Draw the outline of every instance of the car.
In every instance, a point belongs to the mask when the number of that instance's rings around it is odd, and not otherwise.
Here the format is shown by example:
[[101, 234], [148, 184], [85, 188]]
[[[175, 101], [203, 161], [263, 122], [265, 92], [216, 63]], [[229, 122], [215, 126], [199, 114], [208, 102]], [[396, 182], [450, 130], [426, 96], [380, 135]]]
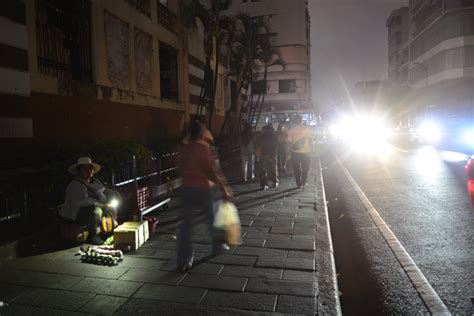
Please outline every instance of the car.
[[465, 172], [468, 178], [468, 180], [474, 181], [474, 155], [468, 159], [468, 160], [465, 166]]

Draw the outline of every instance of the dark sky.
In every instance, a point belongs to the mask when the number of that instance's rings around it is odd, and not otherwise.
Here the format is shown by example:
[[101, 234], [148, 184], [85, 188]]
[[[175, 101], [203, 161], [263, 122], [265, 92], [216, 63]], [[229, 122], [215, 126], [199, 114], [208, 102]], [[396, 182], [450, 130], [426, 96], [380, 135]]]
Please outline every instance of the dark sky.
[[391, 11], [407, 4], [409, 0], [309, 0], [311, 20], [311, 58], [313, 103], [324, 110], [348, 100], [348, 95], [357, 81], [386, 79], [387, 75], [388, 49], [386, 21]]

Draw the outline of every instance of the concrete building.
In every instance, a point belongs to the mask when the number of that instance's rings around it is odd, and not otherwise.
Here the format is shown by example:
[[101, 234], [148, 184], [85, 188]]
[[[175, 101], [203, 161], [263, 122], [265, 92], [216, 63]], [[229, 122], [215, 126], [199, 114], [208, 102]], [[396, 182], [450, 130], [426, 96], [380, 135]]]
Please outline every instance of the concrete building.
[[[406, 71], [406, 52], [408, 48], [408, 82], [413, 91], [406, 99], [407, 107], [419, 113], [424, 112], [428, 108], [438, 110], [454, 116], [472, 115], [474, 107], [474, 0], [410, 0], [408, 11], [408, 22], [405, 17], [407, 8], [403, 8], [394, 11], [387, 21], [389, 36], [389, 78], [391, 83], [397, 82], [404, 85], [407, 80]], [[407, 28], [409, 34], [407, 44], [403, 40]], [[401, 35], [400, 45], [396, 45], [398, 31]], [[401, 53], [401, 63], [397, 63], [396, 56]], [[401, 25], [396, 24], [400, 19]]]
[[[285, 70], [280, 66], [269, 66], [266, 87], [266, 97], [264, 105], [264, 112], [294, 111], [300, 109], [312, 109], [311, 101], [310, 74], [310, 23], [307, 0], [291, 0], [291, 6], [288, 0], [235, 0], [224, 14], [235, 15], [241, 13], [256, 17], [261, 16], [267, 17], [269, 25], [269, 31], [274, 34], [271, 44], [279, 49], [279, 53], [286, 66]], [[263, 80], [263, 68], [261, 70], [258, 80]]]
[[[183, 0], [71, 0], [65, 1], [43, 0], [26, 1], [14, 0], [0, 4], [0, 95], [2, 106], [0, 113], [0, 145], [15, 144], [87, 143], [111, 140], [135, 140], [155, 150], [163, 140], [179, 139], [182, 130], [196, 110], [204, 74], [205, 55], [202, 24], [193, 29], [185, 29], [180, 13], [183, 8]], [[229, 105], [229, 89], [224, 70], [220, 66], [216, 100], [215, 130], [219, 129], [224, 117], [224, 111]]]
[[389, 82], [396, 83], [402, 85], [409, 83], [408, 77], [409, 59], [409, 11], [408, 7], [403, 7], [393, 11], [387, 20], [386, 25], [388, 29], [388, 78]]

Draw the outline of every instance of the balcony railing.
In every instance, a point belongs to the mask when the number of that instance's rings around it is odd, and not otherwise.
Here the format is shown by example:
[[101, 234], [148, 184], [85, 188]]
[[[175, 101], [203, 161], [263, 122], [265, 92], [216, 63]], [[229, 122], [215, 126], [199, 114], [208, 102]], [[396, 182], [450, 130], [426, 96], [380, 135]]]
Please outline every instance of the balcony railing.
[[170, 10], [165, 6], [159, 3], [156, 4], [158, 4], [157, 9], [157, 13], [158, 23], [159, 23], [169, 30], [176, 33], [178, 30], [177, 26], [178, 24], [177, 20], [177, 16]]

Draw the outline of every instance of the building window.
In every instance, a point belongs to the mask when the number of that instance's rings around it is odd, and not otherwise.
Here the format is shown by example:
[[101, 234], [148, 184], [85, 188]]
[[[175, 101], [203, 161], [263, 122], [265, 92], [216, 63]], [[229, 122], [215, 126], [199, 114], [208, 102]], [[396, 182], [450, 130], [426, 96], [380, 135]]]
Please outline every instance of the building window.
[[395, 36], [395, 43], [396, 45], [400, 45], [401, 43], [401, 34], [400, 32], [396, 32], [394, 38]]
[[254, 94], [265, 94], [266, 90], [266, 83], [264, 80], [260, 80], [252, 83], [252, 90]]
[[220, 3], [220, 10], [224, 11], [229, 9], [229, 0], [221, 0]]
[[37, 42], [37, 52], [38, 64], [40, 72], [45, 74], [62, 78], [88, 82], [92, 82], [91, 50], [90, 27], [90, 2], [82, 0], [70, 0], [66, 1], [52, 0], [37, 0], [36, 4], [37, 16], [36, 22]]
[[296, 92], [296, 89], [295, 80], [280, 80], [279, 83], [279, 92], [282, 93], [292, 93]]
[[125, 0], [128, 4], [136, 9], [140, 12], [148, 17], [151, 17], [151, 13], [150, 0]]
[[159, 46], [159, 53], [160, 75], [160, 81], [161, 97], [167, 99], [178, 100], [178, 57], [177, 50], [170, 46], [160, 41]]

